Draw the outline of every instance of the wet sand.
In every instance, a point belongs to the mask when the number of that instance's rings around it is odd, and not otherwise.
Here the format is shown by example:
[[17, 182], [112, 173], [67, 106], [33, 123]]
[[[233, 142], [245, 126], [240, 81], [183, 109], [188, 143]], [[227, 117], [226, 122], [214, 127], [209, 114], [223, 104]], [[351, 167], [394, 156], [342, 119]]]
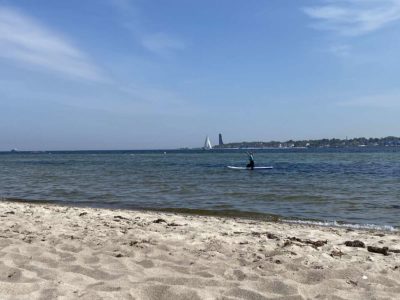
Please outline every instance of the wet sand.
[[42, 204], [20, 203], [0, 201], [0, 299], [216, 299], [400, 299], [400, 232], [390, 232], [321, 227], [228, 218], [185, 215], [170, 213], [82, 208]]

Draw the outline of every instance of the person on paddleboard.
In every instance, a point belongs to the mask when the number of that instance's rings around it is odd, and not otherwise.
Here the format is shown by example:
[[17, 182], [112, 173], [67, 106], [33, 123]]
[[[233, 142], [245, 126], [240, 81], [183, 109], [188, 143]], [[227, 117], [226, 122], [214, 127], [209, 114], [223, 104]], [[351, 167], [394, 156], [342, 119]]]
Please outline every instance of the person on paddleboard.
[[247, 168], [251, 169], [252, 170], [253, 170], [255, 165], [253, 153], [251, 152], [247, 152], [248, 157], [249, 161], [249, 162], [246, 167]]

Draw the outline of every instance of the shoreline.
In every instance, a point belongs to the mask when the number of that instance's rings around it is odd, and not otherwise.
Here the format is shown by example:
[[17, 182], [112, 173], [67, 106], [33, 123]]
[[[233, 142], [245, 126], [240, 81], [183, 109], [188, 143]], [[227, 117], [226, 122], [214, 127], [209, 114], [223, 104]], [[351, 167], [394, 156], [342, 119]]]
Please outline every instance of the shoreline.
[[276, 215], [257, 212], [244, 211], [224, 210], [190, 209], [192, 208], [168, 208], [158, 209], [154, 208], [126, 207], [115, 207], [112, 205], [102, 204], [104, 205], [90, 205], [89, 202], [72, 202], [57, 200], [36, 200], [17, 198], [12, 198], [0, 197], [0, 202], [35, 204], [53, 205], [60, 206], [83, 208], [107, 209], [114, 210], [133, 211], [163, 213], [172, 213], [185, 216], [203, 216], [227, 218], [233, 218], [266, 222], [274, 222], [290, 224], [300, 224], [319, 227], [352, 229], [359, 230], [373, 230], [387, 232], [400, 232], [400, 226], [373, 224], [350, 223], [343, 221], [329, 220], [325, 221], [312, 219], [306, 219], [292, 218]]
[[52, 204], [22, 203], [0, 201], [0, 258], [0, 299], [125, 299], [315, 299], [393, 299], [400, 294], [400, 236], [398, 232], [321, 227], [299, 224], [278, 223], [244, 219], [189, 215], [161, 212], [63, 206]]

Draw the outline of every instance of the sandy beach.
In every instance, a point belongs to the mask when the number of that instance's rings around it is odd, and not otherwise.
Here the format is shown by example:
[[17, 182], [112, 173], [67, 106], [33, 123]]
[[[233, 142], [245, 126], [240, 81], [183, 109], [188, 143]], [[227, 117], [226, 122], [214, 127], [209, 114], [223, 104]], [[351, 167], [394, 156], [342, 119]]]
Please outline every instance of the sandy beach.
[[400, 299], [400, 232], [390, 232], [321, 227], [228, 218], [185, 215], [169, 213], [86, 208], [0, 201], [0, 299], [216, 299]]

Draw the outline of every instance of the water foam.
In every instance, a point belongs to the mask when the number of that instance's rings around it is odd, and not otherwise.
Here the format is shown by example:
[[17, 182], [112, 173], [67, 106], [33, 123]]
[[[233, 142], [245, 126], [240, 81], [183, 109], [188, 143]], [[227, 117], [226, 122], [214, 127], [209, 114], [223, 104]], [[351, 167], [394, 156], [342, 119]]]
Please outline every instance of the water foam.
[[339, 223], [336, 221], [323, 221], [325, 222], [317, 221], [293, 220], [287, 220], [283, 219], [282, 222], [289, 223], [300, 224], [309, 225], [313, 225], [327, 227], [340, 227], [344, 228], [363, 229], [378, 230], [383, 231], [387, 231], [396, 232], [400, 230], [390, 225], [363, 224], [353, 224]]

